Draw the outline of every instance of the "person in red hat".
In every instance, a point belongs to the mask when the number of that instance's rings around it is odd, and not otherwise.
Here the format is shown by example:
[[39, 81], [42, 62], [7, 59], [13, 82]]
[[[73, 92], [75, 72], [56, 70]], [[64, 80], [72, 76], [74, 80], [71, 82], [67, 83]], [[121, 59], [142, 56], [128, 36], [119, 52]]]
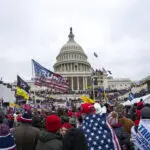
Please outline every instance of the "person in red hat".
[[85, 103], [81, 104], [81, 106], [80, 110], [81, 114], [85, 114], [83, 115], [87, 114], [85, 115], [90, 114], [94, 114], [96, 110], [95, 109], [93, 104], [89, 103]]
[[59, 133], [61, 126], [61, 119], [56, 115], [55, 114], [47, 116], [46, 121], [46, 131], [41, 131], [40, 135], [36, 148], [36, 150], [62, 150], [62, 141], [61, 141], [62, 139], [60, 134]]
[[69, 123], [64, 123], [61, 128], [61, 133], [63, 137], [64, 137], [67, 132], [68, 131], [70, 131], [68, 130], [72, 128], [72, 125]]

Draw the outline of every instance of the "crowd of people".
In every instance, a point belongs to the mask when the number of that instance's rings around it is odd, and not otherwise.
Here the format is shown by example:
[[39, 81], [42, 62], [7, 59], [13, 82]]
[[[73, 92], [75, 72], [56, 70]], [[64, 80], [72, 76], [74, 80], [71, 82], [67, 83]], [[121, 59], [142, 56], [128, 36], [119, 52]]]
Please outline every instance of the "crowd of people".
[[[147, 124], [150, 120], [150, 105], [145, 103], [141, 100], [140, 102], [130, 107], [125, 107], [121, 104], [111, 105], [108, 103], [101, 104], [97, 103], [82, 103], [79, 108], [73, 106], [68, 108], [60, 108], [52, 105], [46, 109], [40, 109], [26, 105], [22, 109], [16, 110], [9, 108], [6, 113], [1, 109], [0, 116], [0, 150], [66, 150], [135, 150], [147, 150], [145, 145], [146, 141], [143, 141], [147, 138], [149, 141], [150, 132], [148, 135], [149, 128], [143, 129], [145, 127], [142, 123], [146, 120]], [[146, 138], [141, 140], [142, 142], [137, 142], [138, 137], [141, 130]]]

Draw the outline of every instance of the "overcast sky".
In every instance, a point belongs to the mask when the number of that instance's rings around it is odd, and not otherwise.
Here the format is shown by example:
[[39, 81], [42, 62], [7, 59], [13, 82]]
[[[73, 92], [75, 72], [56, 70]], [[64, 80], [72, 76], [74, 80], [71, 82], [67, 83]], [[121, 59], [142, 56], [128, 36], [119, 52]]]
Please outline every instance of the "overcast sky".
[[[32, 75], [31, 59], [33, 58], [46, 67], [53, 70], [53, 65], [59, 52], [61, 47], [68, 41], [69, 28], [72, 26], [76, 42], [81, 45], [88, 57], [89, 61], [94, 68], [104, 68], [112, 71], [114, 77], [119, 78], [123, 77], [132, 79], [133, 80], [139, 80], [149, 75], [150, 69], [150, 0], [75, 0], [0, 0], [0, 77], [3, 77], [3, 80], [11, 82], [15, 80], [18, 73], [23, 79], [30, 79]], [[94, 58], [93, 54], [95, 52], [98, 54], [99, 58]]]

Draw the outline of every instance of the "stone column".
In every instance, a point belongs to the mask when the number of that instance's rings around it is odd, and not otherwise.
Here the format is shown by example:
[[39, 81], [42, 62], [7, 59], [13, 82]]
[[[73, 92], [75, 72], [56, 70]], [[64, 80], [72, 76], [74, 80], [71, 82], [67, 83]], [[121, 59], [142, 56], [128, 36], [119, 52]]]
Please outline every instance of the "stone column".
[[83, 77], [83, 89], [85, 92], [85, 77]]
[[79, 77], [77, 77], [77, 90], [79, 90]]
[[87, 84], [87, 76], [85, 79], [86, 84], [85, 82], [86, 89], [88, 85]]
[[68, 65], [67, 63], [66, 66], [66, 73], [68, 69], [68, 68], [67, 64]]
[[74, 89], [73, 78], [74, 77], [71, 77], [71, 81], [72, 85], [71, 83], [72, 88], [72, 92]]

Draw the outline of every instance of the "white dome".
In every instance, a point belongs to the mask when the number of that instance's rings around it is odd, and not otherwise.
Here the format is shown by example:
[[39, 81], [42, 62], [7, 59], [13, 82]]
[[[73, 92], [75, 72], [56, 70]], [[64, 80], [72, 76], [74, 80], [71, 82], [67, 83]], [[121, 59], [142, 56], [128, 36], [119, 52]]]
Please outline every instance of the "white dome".
[[75, 52], [75, 51], [79, 52], [84, 53], [84, 52], [81, 46], [74, 41], [72, 42], [73, 41], [68, 41], [68, 43], [64, 45], [61, 49], [60, 53], [71, 52]]
[[60, 53], [71, 52], [79, 52], [84, 54], [84, 52], [81, 46], [75, 42], [74, 38], [74, 34], [72, 32], [72, 28], [70, 28], [70, 34], [68, 35], [69, 39], [67, 43], [61, 48]]
[[[87, 69], [85, 70], [89, 71], [91, 66], [90, 65], [87, 60], [87, 57], [85, 53], [84, 52], [84, 51], [80, 45], [75, 42], [74, 38], [74, 34], [72, 32], [72, 28], [70, 28], [70, 33], [68, 37], [69, 37], [69, 39], [67, 43], [63, 46], [62, 47], [59, 54], [58, 55], [56, 59], [57, 60], [55, 64], [54, 65], [54, 69], [57, 73], [58, 70], [61, 70], [63, 64], [64, 65], [68, 65], [68, 66], [68, 68], [64, 71], [68, 71], [72, 69], [71, 68], [69, 65], [73, 65], [72, 64], [76, 67], [77, 66], [81, 66], [83, 67], [84, 65], [86, 69], [87, 66]], [[82, 72], [82, 69], [78, 69], [75, 71], [80, 72], [78, 71]], [[80, 68], [82, 67], [80, 67], [78, 67]]]

